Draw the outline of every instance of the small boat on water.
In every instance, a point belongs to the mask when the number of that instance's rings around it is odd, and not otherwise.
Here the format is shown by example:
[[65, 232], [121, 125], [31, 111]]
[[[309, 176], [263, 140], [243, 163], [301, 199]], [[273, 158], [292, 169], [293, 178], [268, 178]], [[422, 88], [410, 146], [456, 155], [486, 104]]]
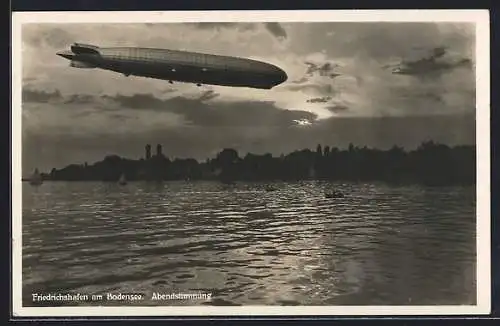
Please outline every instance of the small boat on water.
[[328, 198], [344, 198], [345, 196], [344, 194], [339, 191], [333, 191], [325, 193], [325, 197]]
[[121, 174], [119, 179], [118, 182], [119, 185], [126, 185], [127, 183], [127, 181], [124, 174]]
[[37, 186], [42, 184], [43, 182], [42, 177], [37, 168], [35, 168], [34, 172], [32, 175], [29, 179], [29, 183], [34, 186]]
[[270, 186], [266, 186], [265, 191], [268, 192], [272, 192], [278, 190], [274, 187]]

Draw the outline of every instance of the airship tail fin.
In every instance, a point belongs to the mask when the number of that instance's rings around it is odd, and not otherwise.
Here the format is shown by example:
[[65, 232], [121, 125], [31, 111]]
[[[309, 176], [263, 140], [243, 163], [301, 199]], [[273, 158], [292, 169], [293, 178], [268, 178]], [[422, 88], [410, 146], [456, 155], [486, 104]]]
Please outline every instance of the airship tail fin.
[[71, 51], [76, 54], [99, 54], [99, 47], [94, 45], [79, 43], [74, 43], [71, 47]]

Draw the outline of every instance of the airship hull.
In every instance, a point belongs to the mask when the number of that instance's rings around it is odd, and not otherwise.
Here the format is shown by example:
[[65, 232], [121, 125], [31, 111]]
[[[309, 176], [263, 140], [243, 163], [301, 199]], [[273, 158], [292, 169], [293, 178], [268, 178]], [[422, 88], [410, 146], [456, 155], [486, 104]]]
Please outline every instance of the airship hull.
[[82, 68], [94, 67], [127, 75], [145, 77], [171, 81], [238, 87], [247, 87], [265, 89], [269, 89], [287, 80], [286, 72], [273, 65], [255, 60], [209, 54], [161, 49], [123, 47], [115, 48], [101, 48], [90, 45], [75, 45], [71, 46], [71, 51], [61, 51], [57, 54], [79, 64], [72, 64], [73, 67]]

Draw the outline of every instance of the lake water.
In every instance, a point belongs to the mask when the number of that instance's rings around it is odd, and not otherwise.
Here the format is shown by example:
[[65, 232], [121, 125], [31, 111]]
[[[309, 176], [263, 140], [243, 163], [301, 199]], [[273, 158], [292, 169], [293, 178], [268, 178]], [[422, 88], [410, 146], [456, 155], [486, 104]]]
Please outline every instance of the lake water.
[[[23, 306], [48, 304], [33, 301], [32, 293], [45, 294], [73, 293], [88, 294], [143, 294], [143, 300], [133, 302], [97, 300], [50, 303], [49, 305], [75, 304], [84, 305], [206, 305], [397, 305], [476, 304], [475, 280], [476, 242], [475, 187], [453, 187], [389, 186], [381, 184], [337, 184], [310, 181], [293, 183], [274, 183], [275, 191], [266, 191], [266, 183], [242, 183], [230, 186], [209, 182], [176, 182], [156, 183], [134, 182], [122, 187], [113, 183], [85, 182], [47, 182], [37, 188], [23, 182]], [[171, 300], [151, 300], [153, 293], [211, 293], [211, 299]], [[331, 189], [344, 191], [346, 198], [327, 199], [323, 193]]]

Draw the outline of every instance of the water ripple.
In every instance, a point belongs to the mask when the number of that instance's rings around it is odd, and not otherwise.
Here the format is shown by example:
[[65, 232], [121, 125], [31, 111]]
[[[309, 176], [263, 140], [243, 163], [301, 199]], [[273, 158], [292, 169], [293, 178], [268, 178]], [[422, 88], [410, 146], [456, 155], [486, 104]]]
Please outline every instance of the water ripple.
[[[154, 291], [190, 293], [199, 289], [213, 294], [211, 300], [140, 301], [141, 305], [177, 305], [202, 304], [225, 305], [268, 304], [276, 305], [407, 304], [410, 297], [412, 304], [475, 304], [475, 193], [473, 187], [440, 188], [412, 187], [391, 187], [379, 184], [333, 184], [317, 182], [278, 183], [271, 185], [277, 191], [265, 192], [267, 184], [251, 183], [225, 187], [213, 182], [189, 183], [176, 182], [159, 184], [131, 183], [125, 187], [106, 183], [48, 182], [37, 188], [23, 186], [23, 296], [25, 305], [32, 305], [30, 293], [69, 292], [96, 294], [112, 291], [150, 294]], [[323, 193], [333, 188], [347, 193], [344, 199], [326, 199]]]

